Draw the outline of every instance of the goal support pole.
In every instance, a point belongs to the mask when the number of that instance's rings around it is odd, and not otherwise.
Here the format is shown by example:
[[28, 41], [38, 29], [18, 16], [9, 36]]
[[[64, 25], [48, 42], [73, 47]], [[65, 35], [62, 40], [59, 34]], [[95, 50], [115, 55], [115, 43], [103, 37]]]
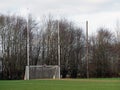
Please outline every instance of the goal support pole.
[[59, 25], [59, 20], [58, 22], [58, 60], [59, 72], [59, 80], [60, 78], [60, 38]]
[[87, 67], [86, 65], [87, 71], [86, 75], [87, 73], [87, 78], [89, 78], [89, 57], [88, 53], [89, 55], [88, 49], [89, 45], [88, 44], [88, 21], [86, 21], [86, 59]]
[[29, 17], [28, 15], [27, 24], [27, 78], [25, 79], [29, 80]]

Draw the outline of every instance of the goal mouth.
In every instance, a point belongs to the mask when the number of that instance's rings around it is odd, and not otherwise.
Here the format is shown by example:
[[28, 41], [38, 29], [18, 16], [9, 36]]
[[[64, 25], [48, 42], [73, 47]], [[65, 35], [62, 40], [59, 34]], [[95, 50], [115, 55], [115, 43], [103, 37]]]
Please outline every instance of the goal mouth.
[[57, 65], [29, 65], [31, 66], [26, 66], [25, 75], [25, 79], [24, 77], [25, 80], [34, 79], [59, 79], [59, 66]]

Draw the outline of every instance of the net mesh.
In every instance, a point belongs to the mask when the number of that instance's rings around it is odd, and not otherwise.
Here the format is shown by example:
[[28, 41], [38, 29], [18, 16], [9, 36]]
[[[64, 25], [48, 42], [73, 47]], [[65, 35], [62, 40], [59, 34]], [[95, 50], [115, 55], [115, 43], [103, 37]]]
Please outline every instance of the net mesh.
[[47, 66], [41, 65], [39, 66], [29, 66], [29, 79], [54, 79], [59, 78], [59, 66]]

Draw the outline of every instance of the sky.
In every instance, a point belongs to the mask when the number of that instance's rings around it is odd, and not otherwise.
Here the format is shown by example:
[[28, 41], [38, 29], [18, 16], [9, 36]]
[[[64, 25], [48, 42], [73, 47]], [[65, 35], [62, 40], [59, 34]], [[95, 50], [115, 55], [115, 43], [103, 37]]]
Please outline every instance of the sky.
[[24, 16], [25, 16], [29, 13], [33, 15], [35, 17], [40, 20], [45, 14], [46, 16], [50, 14], [57, 18], [64, 17], [71, 21], [72, 21], [77, 25], [82, 27], [85, 28], [85, 21], [88, 20], [89, 26], [89, 32], [90, 34], [94, 34], [98, 28], [102, 27], [110, 29], [111, 31], [115, 31], [117, 21], [120, 21], [120, 0], [0, 0], [0, 13], [5, 14], [20, 14]]

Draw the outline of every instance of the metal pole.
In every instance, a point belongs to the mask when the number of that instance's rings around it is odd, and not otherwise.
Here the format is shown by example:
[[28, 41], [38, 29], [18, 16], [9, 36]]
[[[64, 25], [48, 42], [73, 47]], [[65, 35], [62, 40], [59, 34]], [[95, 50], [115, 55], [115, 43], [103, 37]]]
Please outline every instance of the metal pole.
[[60, 40], [59, 27], [59, 20], [58, 22], [58, 60], [59, 72], [59, 80], [60, 78]]
[[27, 80], [29, 80], [29, 17], [28, 15], [27, 24]]
[[87, 78], [89, 78], [89, 58], [88, 53], [89, 55], [88, 48], [88, 21], [86, 21], [86, 56], [87, 68]]

